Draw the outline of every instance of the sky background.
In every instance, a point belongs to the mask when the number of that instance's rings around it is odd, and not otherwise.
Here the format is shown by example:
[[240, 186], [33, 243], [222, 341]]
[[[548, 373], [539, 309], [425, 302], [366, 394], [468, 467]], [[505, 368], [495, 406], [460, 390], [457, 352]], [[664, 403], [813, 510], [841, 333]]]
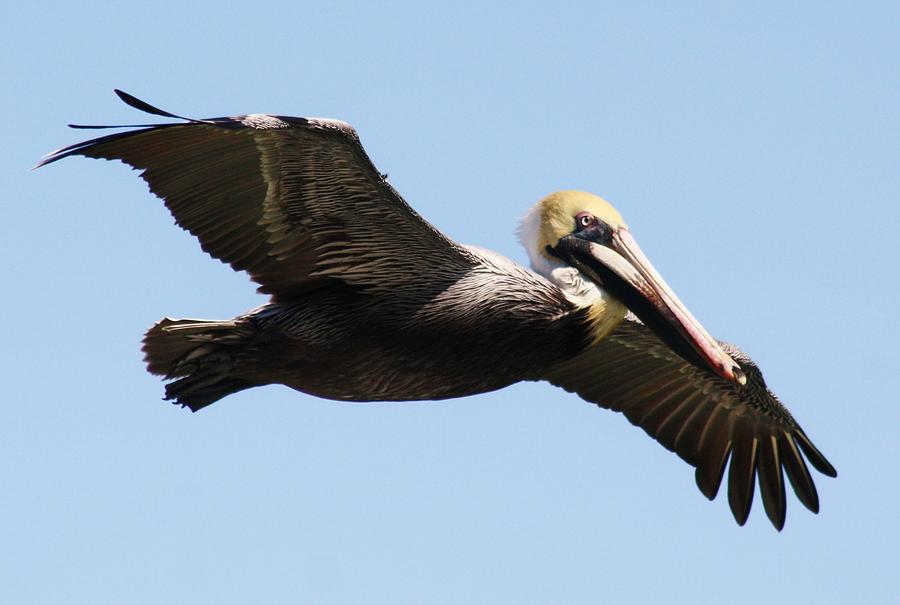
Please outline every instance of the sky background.
[[[900, 412], [897, 394], [900, 162], [900, 11], [895, 3], [579, 3], [425, 6], [420, 3], [31, 3], [8, 8], [0, 43], [4, 132], [0, 153], [3, 417], [0, 428], [0, 603], [373, 603], [886, 603], [898, 595]], [[166, 110], [197, 117], [263, 112], [340, 118], [354, 124], [375, 164], [416, 209], [452, 238], [527, 260], [513, 233], [526, 207], [553, 190], [578, 187], [614, 202], [658, 269], [709, 331], [748, 350], [807, 432], [840, 472], [836, 481], [816, 474], [823, 511], [813, 516], [790, 493], [786, 528], [774, 531], [757, 499], [746, 527], [735, 525], [723, 495], [710, 504], [695, 488], [692, 469], [621, 418], [546, 384], [522, 384], [491, 394], [440, 403], [340, 404], [274, 386], [239, 393], [196, 415], [161, 401], [163, 384], [145, 371], [139, 345], [143, 331], [163, 316], [227, 318], [264, 302], [246, 276], [206, 256], [131, 171], [122, 165], [76, 158], [29, 172], [42, 154], [92, 135], [64, 125], [155, 121], [119, 102], [111, 90], [119, 87]]]

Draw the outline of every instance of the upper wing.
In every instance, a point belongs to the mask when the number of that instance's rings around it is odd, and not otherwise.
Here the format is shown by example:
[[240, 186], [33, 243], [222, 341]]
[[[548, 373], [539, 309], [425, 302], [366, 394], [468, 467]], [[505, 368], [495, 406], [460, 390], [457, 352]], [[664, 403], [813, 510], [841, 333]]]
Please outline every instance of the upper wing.
[[180, 123], [155, 125], [95, 139], [58, 150], [45, 158], [39, 166], [73, 155], [120, 160], [139, 170], [153, 193], [162, 198], [179, 226], [196, 235], [205, 251], [238, 269], [247, 271], [263, 291], [283, 301], [335, 279], [354, 285], [391, 290], [427, 272], [464, 270], [474, 264], [472, 256], [422, 219], [385, 180], [368, 158], [352, 126], [336, 120], [260, 115], [192, 120], [160, 110], [117, 90], [124, 102], [149, 113], [186, 120]]
[[740, 387], [687, 363], [660, 340], [634, 316], [630, 315], [609, 336], [574, 359], [554, 367], [546, 377], [550, 382], [603, 407], [624, 413], [631, 422], [696, 468], [696, 482], [703, 494], [712, 500], [716, 496], [729, 458], [728, 498], [736, 522], [743, 525], [749, 515], [757, 475], [767, 516], [779, 530], [783, 527], [786, 507], [783, 469], [801, 502], [813, 512], [818, 512], [818, 494], [804, 460], [804, 455], [816, 469], [828, 476], [836, 477], [836, 471], [817, 449], [774, 394], [768, 389], [758, 368], [746, 354], [730, 344], [721, 343], [747, 374], [747, 385]]

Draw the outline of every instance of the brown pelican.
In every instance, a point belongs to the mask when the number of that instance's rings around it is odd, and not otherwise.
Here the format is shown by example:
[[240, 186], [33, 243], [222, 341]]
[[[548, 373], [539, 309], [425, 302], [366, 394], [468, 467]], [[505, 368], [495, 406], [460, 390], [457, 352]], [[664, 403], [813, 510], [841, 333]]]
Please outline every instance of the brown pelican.
[[619, 213], [598, 196], [574, 191], [555, 192], [525, 214], [520, 231], [534, 272], [488, 250], [454, 243], [418, 215], [373, 166], [352, 127], [341, 121], [260, 114], [196, 120], [173, 115], [116, 90], [126, 103], [145, 112], [180, 120], [113, 134], [63, 148], [45, 157], [39, 166], [73, 155], [120, 160], [138, 170], [152, 192], [163, 200], [179, 225], [196, 236], [205, 252], [250, 275], [271, 302], [231, 320], [162, 319], [146, 333], [143, 346], [149, 371], [167, 378], [166, 398], [196, 411], [236, 391], [276, 382], [315, 396], [344, 401], [435, 400], [488, 392], [521, 381], [547, 381], [600, 406], [617, 411], [695, 468], [697, 486], [710, 500], [716, 496], [728, 461], [728, 500], [737, 523], [746, 522], [758, 478], [765, 511], [777, 529], [783, 528], [786, 506], [784, 474], [804, 506], [817, 513], [818, 495], [804, 459], [826, 476], [837, 473], [765, 383], [755, 363], [737, 347], [713, 339], [674, 294], [641, 251]]

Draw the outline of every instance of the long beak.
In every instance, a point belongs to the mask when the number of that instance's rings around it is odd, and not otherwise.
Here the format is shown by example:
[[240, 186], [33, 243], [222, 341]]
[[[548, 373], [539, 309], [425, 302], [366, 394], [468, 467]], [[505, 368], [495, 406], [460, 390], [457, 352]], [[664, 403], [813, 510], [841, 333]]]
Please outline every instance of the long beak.
[[738, 364], [729, 356], [692, 315], [651, 264], [627, 229], [622, 227], [606, 233], [603, 244], [591, 240], [591, 229], [561, 238], [555, 252], [620, 300], [677, 353], [691, 363], [708, 369], [725, 379], [742, 385], [746, 383], [746, 377]]

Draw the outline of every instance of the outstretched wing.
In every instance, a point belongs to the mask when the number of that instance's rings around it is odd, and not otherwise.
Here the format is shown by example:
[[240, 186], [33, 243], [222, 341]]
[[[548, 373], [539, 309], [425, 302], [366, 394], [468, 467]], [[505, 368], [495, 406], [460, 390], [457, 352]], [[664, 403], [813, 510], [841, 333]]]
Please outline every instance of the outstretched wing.
[[193, 120], [162, 111], [120, 91], [115, 91], [126, 103], [149, 113], [184, 120], [178, 123], [145, 126], [66, 147], [47, 156], [39, 166], [73, 155], [120, 160], [138, 170], [152, 192], [163, 200], [179, 225], [196, 236], [206, 252], [240, 270], [247, 271], [264, 292], [279, 300], [290, 299], [335, 279], [351, 285], [390, 290], [408, 283], [423, 273], [463, 271], [475, 263], [472, 256], [421, 218], [386, 181], [368, 158], [353, 127], [337, 120], [261, 115]]
[[779, 531], [784, 526], [786, 508], [784, 480], [785, 472], [800, 501], [813, 512], [818, 512], [818, 494], [803, 457], [825, 475], [836, 477], [836, 470], [816, 448], [777, 397], [768, 389], [758, 368], [749, 357], [733, 345], [721, 343], [747, 374], [747, 385], [740, 387], [687, 363], [659, 339], [633, 315], [629, 315], [609, 336], [574, 359], [554, 367], [545, 379], [602, 407], [620, 412], [664, 446], [696, 468], [696, 482], [702, 493], [711, 500], [717, 495], [729, 459], [728, 495], [730, 507], [737, 522], [743, 526], [749, 514], [757, 477], [767, 516]]

